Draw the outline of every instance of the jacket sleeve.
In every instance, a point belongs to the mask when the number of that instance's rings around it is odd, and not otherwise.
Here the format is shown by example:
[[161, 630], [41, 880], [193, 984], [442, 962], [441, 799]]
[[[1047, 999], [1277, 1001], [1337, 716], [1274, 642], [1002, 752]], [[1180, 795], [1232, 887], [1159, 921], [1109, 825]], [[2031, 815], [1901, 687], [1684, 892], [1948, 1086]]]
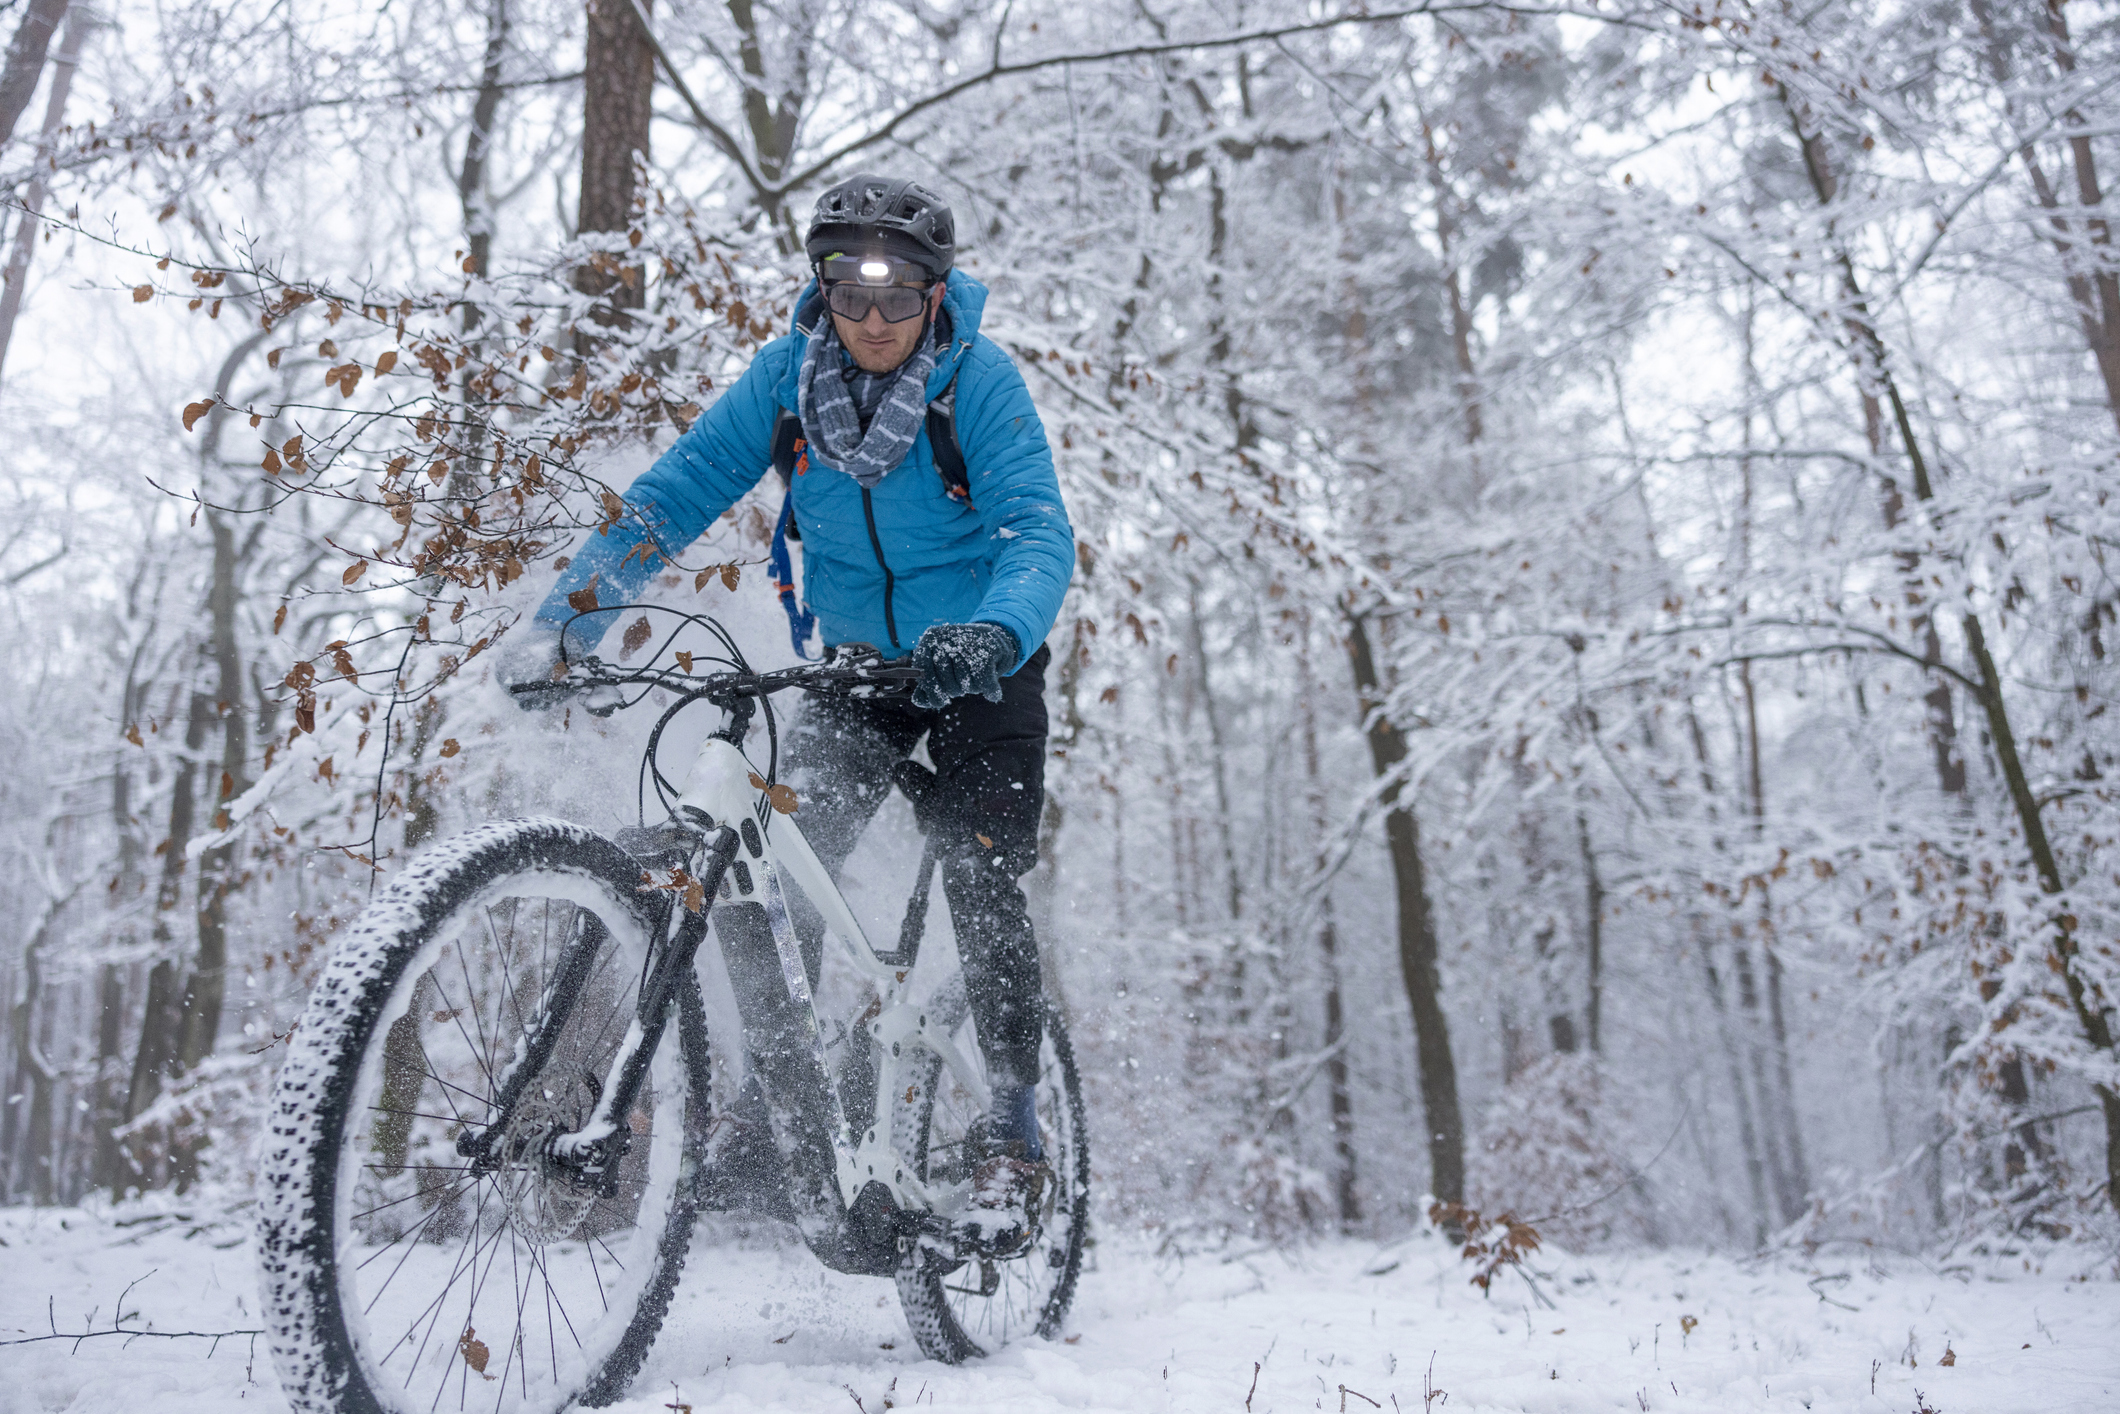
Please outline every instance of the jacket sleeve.
[[983, 337], [974, 344], [968, 376], [960, 378], [956, 412], [959, 437], [967, 464], [971, 500], [990, 539], [1000, 542], [991, 579], [975, 618], [1007, 627], [1015, 636], [1022, 652], [1011, 673], [1046, 641], [1059, 611], [1075, 565], [1074, 539], [1057, 482], [1050, 445], [1019, 369], [999, 347]]
[[[794, 340], [782, 338], [764, 348], [741, 377], [624, 494], [628, 512], [614, 524], [587, 537], [536, 612], [535, 620], [552, 628], [566, 627], [576, 614], [566, 598], [595, 580], [600, 603], [631, 602], [667, 559], [678, 556], [759, 480], [770, 465], [773, 428], [779, 409], [774, 393]], [[617, 619], [616, 613], [599, 613], [578, 620], [566, 631], [570, 654], [589, 653]]]

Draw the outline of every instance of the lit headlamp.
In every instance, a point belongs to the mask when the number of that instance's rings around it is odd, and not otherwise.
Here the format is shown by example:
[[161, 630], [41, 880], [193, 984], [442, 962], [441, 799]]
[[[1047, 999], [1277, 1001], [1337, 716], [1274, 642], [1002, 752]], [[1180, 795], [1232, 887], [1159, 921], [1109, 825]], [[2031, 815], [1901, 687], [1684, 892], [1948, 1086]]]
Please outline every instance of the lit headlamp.
[[933, 276], [921, 265], [873, 253], [855, 254], [840, 252], [819, 261], [818, 270], [823, 283], [853, 283], [869, 287], [884, 287], [898, 285], [924, 286], [931, 282]]

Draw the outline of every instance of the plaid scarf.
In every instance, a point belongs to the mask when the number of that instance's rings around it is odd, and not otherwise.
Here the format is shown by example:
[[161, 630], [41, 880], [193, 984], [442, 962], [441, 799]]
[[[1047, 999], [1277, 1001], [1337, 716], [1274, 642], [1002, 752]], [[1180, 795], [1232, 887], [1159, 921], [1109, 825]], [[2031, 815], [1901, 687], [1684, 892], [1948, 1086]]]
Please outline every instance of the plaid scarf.
[[937, 358], [932, 323], [912, 355], [896, 369], [884, 374], [867, 373], [841, 359], [842, 346], [829, 314], [820, 314], [818, 331], [811, 335], [798, 380], [799, 417], [814, 460], [843, 471], [868, 490], [902, 462], [926, 420], [926, 384]]

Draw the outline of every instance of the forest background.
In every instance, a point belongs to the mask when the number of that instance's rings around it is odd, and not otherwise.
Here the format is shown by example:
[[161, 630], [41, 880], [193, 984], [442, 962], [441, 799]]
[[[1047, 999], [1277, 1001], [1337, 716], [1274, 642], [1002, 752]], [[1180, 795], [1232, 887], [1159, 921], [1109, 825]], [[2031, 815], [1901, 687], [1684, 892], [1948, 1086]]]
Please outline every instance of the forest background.
[[[788, 323], [809, 200], [860, 167], [918, 177], [956, 205], [964, 264], [993, 290], [984, 330], [1023, 363], [1052, 441], [1081, 552], [1053, 645], [1050, 791], [1033, 891], [1052, 988], [1075, 1022], [1095, 1115], [1102, 1218], [1178, 1245], [1403, 1230], [1439, 1199], [1530, 1220], [1563, 1244], [2112, 1244], [2120, 1232], [2120, 870], [2113, 789], [2120, 275], [2104, 201], [2120, 119], [2120, 14], [2091, 0], [1333, 4], [769, 0], [5, 2], [0, 134], [8, 281], [0, 305], [0, 601], [11, 639], [0, 690], [0, 1200], [48, 1204], [174, 1188], [243, 1204], [263, 1093], [332, 937], [421, 842], [502, 812], [628, 821], [639, 724], [524, 717], [490, 681], [492, 654], [574, 544], [612, 524], [626, 483]], [[652, 591], [727, 619], [758, 662], [790, 654], [763, 562], [778, 493], [765, 486]], [[894, 918], [918, 848], [895, 805], [849, 867], [863, 908]]]

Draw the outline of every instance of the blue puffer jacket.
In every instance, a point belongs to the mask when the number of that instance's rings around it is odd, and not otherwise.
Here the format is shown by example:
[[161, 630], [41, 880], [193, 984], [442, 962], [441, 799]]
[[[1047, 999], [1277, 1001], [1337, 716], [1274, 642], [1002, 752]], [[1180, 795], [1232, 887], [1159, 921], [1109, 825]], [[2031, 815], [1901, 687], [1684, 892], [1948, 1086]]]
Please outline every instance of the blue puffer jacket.
[[[924, 427], [902, 463], [866, 492], [852, 478], [813, 459], [794, 482], [794, 512], [805, 554], [805, 594], [828, 644], [868, 641], [893, 658], [907, 653], [932, 624], [986, 621], [1009, 627], [1026, 658], [1044, 642], [1056, 617], [1074, 566], [1073, 534], [1060, 495], [1047, 439], [1021, 374], [1005, 351], [977, 332], [987, 289], [964, 273], [952, 272], [943, 297], [953, 336], [928, 380], [927, 396], [934, 399], [956, 378], [955, 424], [968, 469], [971, 505], [950, 497], [934, 464]], [[809, 321], [823, 316], [814, 281], [799, 298], [795, 332], [765, 345], [743, 376], [626, 492], [630, 513], [607, 533], [590, 537], [537, 613], [537, 620], [558, 627], [572, 615], [565, 598], [597, 576], [601, 603], [631, 600], [662, 564], [628, 554], [645, 538], [674, 558], [771, 469], [771, 439], [780, 408], [794, 410]], [[587, 651], [618, 616], [596, 614], [570, 634], [570, 650]]]

